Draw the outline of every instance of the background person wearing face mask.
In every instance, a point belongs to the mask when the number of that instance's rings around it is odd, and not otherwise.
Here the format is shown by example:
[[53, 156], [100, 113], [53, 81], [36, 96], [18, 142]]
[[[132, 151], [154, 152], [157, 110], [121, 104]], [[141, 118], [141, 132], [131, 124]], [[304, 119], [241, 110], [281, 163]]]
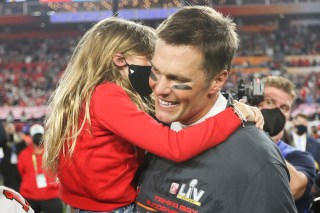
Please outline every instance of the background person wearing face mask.
[[294, 127], [291, 132], [292, 140], [295, 147], [303, 151], [306, 151], [310, 153], [313, 157], [315, 161], [315, 165], [318, 172], [319, 171], [320, 159], [320, 143], [319, 143], [313, 138], [308, 134], [308, 119], [307, 115], [300, 113], [296, 115], [295, 115], [292, 121], [293, 127]]
[[30, 129], [30, 135], [32, 138], [32, 143], [25, 149], [21, 152], [18, 158], [18, 169], [21, 175], [22, 179], [20, 189], [20, 193], [29, 203], [33, 209], [35, 213], [62, 213], [62, 203], [58, 196], [59, 185], [58, 184], [56, 178], [53, 178], [46, 173], [42, 168], [43, 148], [42, 139], [44, 132], [44, 128], [38, 124], [33, 124]]
[[291, 109], [296, 98], [295, 88], [292, 82], [282, 77], [276, 76], [270, 76], [263, 79], [264, 83], [264, 100], [258, 105], [264, 117], [265, 121], [264, 130], [269, 133], [275, 143], [277, 144], [280, 151], [286, 161], [290, 176], [290, 190], [294, 197], [296, 206], [299, 213], [306, 213], [311, 201], [311, 196], [310, 191], [313, 184], [316, 170], [315, 169], [314, 160], [311, 154], [300, 150], [285, 143], [281, 139], [283, 135], [286, 121], [289, 119]]

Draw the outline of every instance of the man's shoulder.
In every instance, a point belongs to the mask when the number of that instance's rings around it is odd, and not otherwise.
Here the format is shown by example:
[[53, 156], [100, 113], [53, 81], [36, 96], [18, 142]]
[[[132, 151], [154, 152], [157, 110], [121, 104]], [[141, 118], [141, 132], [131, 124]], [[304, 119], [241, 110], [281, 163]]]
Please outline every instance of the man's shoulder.
[[[238, 128], [227, 140], [234, 140], [234, 139], [246, 141], [251, 141], [255, 142], [259, 140], [257, 139], [265, 141], [268, 143], [256, 143], [260, 146], [266, 146], [264, 145], [270, 146], [270, 144], [273, 144], [272, 146], [274, 146], [274, 144], [270, 136], [269, 138], [267, 133], [263, 131], [258, 129], [253, 123], [249, 123], [243, 127]], [[250, 144], [251, 143], [247, 144], [250, 145]]]
[[256, 157], [264, 157], [268, 156], [268, 157], [272, 156], [279, 157], [280, 153], [279, 150], [271, 138], [263, 131], [258, 129], [253, 125], [246, 125], [245, 127], [241, 127], [233, 134], [229, 137], [225, 143], [226, 144], [222, 143], [222, 147], [221, 148], [224, 146], [231, 146], [238, 149], [238, 152], [244, 152], [248, 154], [249, 155], [255, 155], [253, 156], [259, 155]]
[[277, 170], [283, 168], [286, 172], [286, 167], [284, 159], [275, 143], [273, 141], [264, 131], [258, 129], [253, 125], [246, 125], [245, 127], [241, 127], [233, 134], [223, 143], [212, 150], [217, 150], [212, 153], [213, 157], [211, 158], [215, 158], [214, 155], [221, 155], [219, 156], [215, 156], [219, 159], [223, 159], [228, 165], [241, 168], [245, 171], [250, 174], [254, 174], [264, 168], [273, 165], [272, 167]]
[[249, 125], [240, 128], [225, 141], [224, 142], [181, 164], [178, 164], [154, 155], [148, 156], [148, 164], [159, 165], [170, 168], [173, 167], [178, 168], [183, 168], [187, 165], [194, 168], [199, 164], [209, 166], [207, 167], [218, 166], [222, 163], [226, 166], [220, 169], [230, 168], [242, 168], [250, 173], [260, 170], [265, 166], [272, 164], [276, 164], [285, 167], [284, 161], [279, 150], [269, 136], [264, 132], [258, 129], [253, 125]]

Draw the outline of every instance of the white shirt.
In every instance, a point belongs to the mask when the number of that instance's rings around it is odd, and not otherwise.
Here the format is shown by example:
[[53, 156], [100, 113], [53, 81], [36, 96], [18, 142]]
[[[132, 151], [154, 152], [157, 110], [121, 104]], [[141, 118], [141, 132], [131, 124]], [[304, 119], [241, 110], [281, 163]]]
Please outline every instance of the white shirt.
[[34, 211], [29, 204], [19, 193], [12, 189], [4, 186], [0, 186], [0, 205], [1, 213], [34, 213]]
[[305, 133], [302, 135], [301, 136], [297, 134], [293, 131], [292, 132], [292, 133], [294, 145], [296, 148], [302, 151], [306, 151], [306, 146], [307, 140], [306, 133]]
[[220, 93], [218, 98], [217, 100], [213, 106], [207, 114], [203, 117], [197, 121], [192, 124], [188, 125], [184, 125], [179, 122], [174, 122], [172, 123], [170, 128], [175, 131], [177, 132], [189, 126], [193, 126], [192, 125], [198, 124], [204, 121], [208, 118], [213, 116], [221, 112], [226, 108], [227, 104], [227, 99]]

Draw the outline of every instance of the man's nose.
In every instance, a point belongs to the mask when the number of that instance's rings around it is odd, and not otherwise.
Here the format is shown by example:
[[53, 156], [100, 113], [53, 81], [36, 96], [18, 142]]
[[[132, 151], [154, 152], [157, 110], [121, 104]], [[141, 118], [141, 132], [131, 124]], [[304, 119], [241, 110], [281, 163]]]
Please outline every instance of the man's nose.
[[290, 115], [290, 113], [289, 113], [283, 109], [280, 108], [280, 110], [285, 117], [288, 122]]
[[170, 82], [166, 79], [167, 78], [162, 77], [155, 83], [154, 89], [154, 93], [159, 96], [160, 95], [166, 95], [170, 94], [172, 90]]

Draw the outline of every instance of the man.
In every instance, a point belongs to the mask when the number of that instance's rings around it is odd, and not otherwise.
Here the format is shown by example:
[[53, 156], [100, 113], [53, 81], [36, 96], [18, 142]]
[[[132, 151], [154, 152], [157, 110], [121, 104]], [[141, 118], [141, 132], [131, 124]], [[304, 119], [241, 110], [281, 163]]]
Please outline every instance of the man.
[[320, 160], [320, 143], [319, 143], [313, 138], [309, 136], [307, 131], [308, 125], [308, 116], [302, 113], [298, 113], [300, 114], [295, 115], [292, 121], [293, 127], [294, 127], [291, 133], [293, 143], [295, 147], [302, 151], [304, 151], [308, 152], [313, 156], [317, 172], [319, 170]]
[[283, 142], [281, 139], [284, 133], [285, 125], [290, 116], [291, 109], [296, 97], [295, 91], [295, 87], [292, 82], [282, 77], [270, 76], [263, 79], [264, 83], [264, 100], [259, 105], [265, 119], [265, 125], [264, 127], [265, 131], [269, 133], [273, 140], [278, 146], [282, 155], [285, 159], [290, 173], [290, 188], [295, 200], [296, 207], [299, 213], [307, 212], [311, 199], [310, 191], [314, 182], [315, 172], [315, 166], [311, 154], [297, 149]]
[[[273, 212], [290, 213], [296, 212], [293, 199], [289, 187], [289, 174], [282, 157], [275, 145], [265, 133], [258, 130], [253, 124], [245, 124], [245, 128], [240, 128], [222, 144], [186, 162], [178, 164], [155, 156], [149, 155], [139, 181], [137, 204], [138, 212], [208, 212], [267, 213]], [[161, 24], [157, 31], [159, 38], [151, 64], [153, 66], [149, 81], [150, 85], [154, 92], [156, 117], [166, 123], [172, 123], [171, 128], [178, 131], [191, 125], [201, 122], [226, 108], [229, 102], [222, 95], [220, 91], [227, 78], [233, 56], [239, 45], [234, 23], [211, 8], [196, 6], [194, 7], [184, 7]]]

